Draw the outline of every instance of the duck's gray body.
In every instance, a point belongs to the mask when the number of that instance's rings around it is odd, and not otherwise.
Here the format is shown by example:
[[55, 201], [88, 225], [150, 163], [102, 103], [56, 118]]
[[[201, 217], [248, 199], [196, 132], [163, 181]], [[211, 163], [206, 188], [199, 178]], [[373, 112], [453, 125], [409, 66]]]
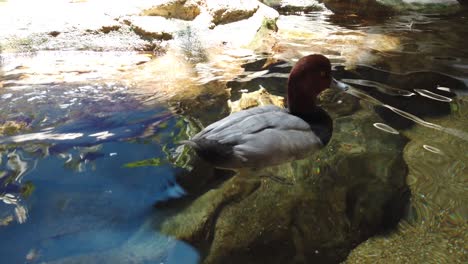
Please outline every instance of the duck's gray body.
[[[191, 140], [183, 142], [194, 147], [200, 157], [212, 163], [215, 167], [234, 169], [248, 167], [264, 167], [279, 164], [291, 160], [303, 158], [308, 154], [321, 148], [327, 143], [331, 133], [331, 123], [327, 122], [325, 129], [322, 124], [314, 125], [297, 116], [290, 114], [287, 109], [271, 105], [253, 108], [235, 113], [210, 125], [196, 135]], [[324, 133], [317, 132], [319, 130]]]

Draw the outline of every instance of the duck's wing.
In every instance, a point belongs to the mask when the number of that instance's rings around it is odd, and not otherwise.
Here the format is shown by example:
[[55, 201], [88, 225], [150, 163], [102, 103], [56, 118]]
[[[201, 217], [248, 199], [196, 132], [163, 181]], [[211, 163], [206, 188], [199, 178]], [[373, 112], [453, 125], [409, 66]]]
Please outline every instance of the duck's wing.
[[241, 121], [246, 121], [250, 117], [261, 114], [272, 112], [280, 112], [287, 113], [287, 110], [273, 105], [264, 106], [256, 107], [234, 113], [208, 126], [193, 137], [192, 140], [196, 140], [196, 139], [205, 137], [208, 133], [212, 135], [217, 133], [231, 129], [235, 129]]
[[211, 125], [195, 136], [192, 140], [196, 145], [197, 152], [204, 158], [213, 163], [219, 167], [231, 168], [248, 167], [262, 167], [281, 163], [290, 160], [304, 157], [308, 153], [314, 150], [321, 148], [323, 145], [319, 138], [313, 133], [308, 123], [300, 118], [289, 114], [286, 110], [276, 107], [259, 107], [236, 113]]

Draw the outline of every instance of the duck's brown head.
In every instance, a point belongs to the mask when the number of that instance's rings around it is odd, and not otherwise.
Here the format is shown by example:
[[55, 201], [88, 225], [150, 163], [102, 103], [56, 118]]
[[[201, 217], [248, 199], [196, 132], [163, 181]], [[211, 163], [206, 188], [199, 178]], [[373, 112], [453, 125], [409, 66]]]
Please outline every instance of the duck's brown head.
[[332, 81], [331, 70], [331, 63], [325, 56], [318, 54], [314, 54], [303, 57], [299, 60], [291, 70], [288, 81], [288, 106], [291, 113], [300, 115], [312, 113], [315, 109], [315, 101], [317, 96], [324, 90], [330, 87]]

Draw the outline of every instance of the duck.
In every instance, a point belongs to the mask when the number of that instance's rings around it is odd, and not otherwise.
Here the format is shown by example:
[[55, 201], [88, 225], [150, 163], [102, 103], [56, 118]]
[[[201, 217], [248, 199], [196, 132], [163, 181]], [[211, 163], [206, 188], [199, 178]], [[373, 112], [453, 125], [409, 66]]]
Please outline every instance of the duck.
[[236, 112], [208, 126], [188, 140], [182, 141], [181, 143], [192, 147], [199, 157], [211, 164], [216, 168], [229, 169], [262, 168], [280, 164], [294, 160], [302, 159], [326, 146], [330, 140], [333, 129], [333, 122], [329, 115], [321, 108], [316, 105], [316, 98], [323, 91], [331, 87], [335, 87], [345, 90], [346, 88], [344, 84], [335, 80], [331, 74], [331, 64], [328, 58], [320, 54], [312, 54], [299, 59], [290, 72], [287, 84], [287, 99], [288, 109], [273, 105], [259, 106]]

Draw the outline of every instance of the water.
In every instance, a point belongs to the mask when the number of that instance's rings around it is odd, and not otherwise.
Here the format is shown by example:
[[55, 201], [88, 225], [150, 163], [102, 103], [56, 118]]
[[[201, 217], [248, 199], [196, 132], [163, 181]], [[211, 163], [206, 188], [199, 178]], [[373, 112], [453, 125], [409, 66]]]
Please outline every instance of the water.
[[[89, 85], [73, 87], [54, 86], [25, 88], [3, 94], [2, 115], [3, 120], [25, 121], [32, 130], [25, 133], [2, 137], [1, 159], [2, 189], [2, 236], [10, 239], [0, 247], [1, 256], [8, 256], [9, 263], [22, 263], [28, 256], [33, 260], [47, 261], [123, 247], [124, 250], [136, 251], [135, 245], [124, 247], [147, 218], [153, 214], [152, 206], [156, 201], [181, 196], [184, 192], [176, 186], [175, 175], [180, 169], [164, 162], [170, 154], [162, 148], [174, 148], [174, 134], [182, 133], [184, 121], [162, 106], [154, 105], [142, 107], [124, 87], [114, 86], [95, 86]], [[175, 242], [159, 234], [168, 252], [153, 254], [146, 261], [165, 260], [169, 251], [184, 247], [182, 242]], [[158, 166], [142, 166], [134, 163], [139, 160], [162, 160]], [[190, 248], [182, 253], [190, 256]], [[148, 235], [153, 240], [159, 238]], [[194, 251], [192, 258], [198, 257]]]
[[[318, 13], [299, 16], [282, 16], [278, 22], [280, 37], [275, 55], [237, 56], [236, 63], [242, 62], [245, 71], [234, 78], [220, 78], [221, 63], [209, 65], [200, 63], [194, 67], [196, 74], [190, 73], [191, 86], [201, 91], [194, 96], [190, 93], [178, 101], [146, 100], [155, 96], [122, 84], [125, 80], [108, 73], [102, 81], [96, 72], [77, 82], [50, 82], [42, 77], [28, 83], [12, 73], [22, 69], [3, 67], [6, 78], [14, 81], [0, 90], [0, 123], [9, 124], [0, 137], [0, 225], [0, 255], [5, 263], [129, 262], [144, 263], [197, 263], [203, 253], [191, 246], [161, 233], [157, 225], [149, 224], [168, 215], [167, 210], [154, 207], [155, 203], [185, 197], [188, 189], [179, 185], [178, 178], [191, 174], [194, 164], [178, 147], [177, 142], [192, 135], [199, 127], [227, 115], [225, 85], [231, 89], [232, 100], [238, 99], [243, 92], [257, 90], [260, 83], [274, 94], [284, 96], [284, 87], [291, 64], [303, 55], [318, 51], [332, 59], [335, 77], [353, 86], [350, 94], [358, 98], [361, 113], [375, 113], [381, 120], [369, 125], [377, 132], [404, 136], [409, 141], [401, 150], [408, 168], [407, 183], [411, 191], [411, 198], [407, 210], [400, 223], [388, 237], [371, 239], [358, 247], [348, 261], [379, 261], [379, 250], [391, 251], [395, 261], [410, 257], [417, 262], [452, 263], [466, 258], [466, 250], [463, 246], [467, 231], [466, 183], [468, 172], [468, 96], [468, 57], [463, 36], [468, 33], [468, 16], [466, 12], [453, 17], [413, 14], [376, 21]], [[341, 115], [342, 108], [327, 105], [331, 115]], [[159, 77], [151, 86], [172, 86]], [[134, 70], [140, 78], [154, 69]], [[420, 253], [408, 253], [408, 248], [417, 244]], [[268, 68], [262, 67], [267, 60], [278, 61]], [[212, 169], [203, 167], [202, 173], [209, 173]], [[335, 102], [349, 99], [337, 97]], [[181, 78], [174, 78], [174, 87]]]

